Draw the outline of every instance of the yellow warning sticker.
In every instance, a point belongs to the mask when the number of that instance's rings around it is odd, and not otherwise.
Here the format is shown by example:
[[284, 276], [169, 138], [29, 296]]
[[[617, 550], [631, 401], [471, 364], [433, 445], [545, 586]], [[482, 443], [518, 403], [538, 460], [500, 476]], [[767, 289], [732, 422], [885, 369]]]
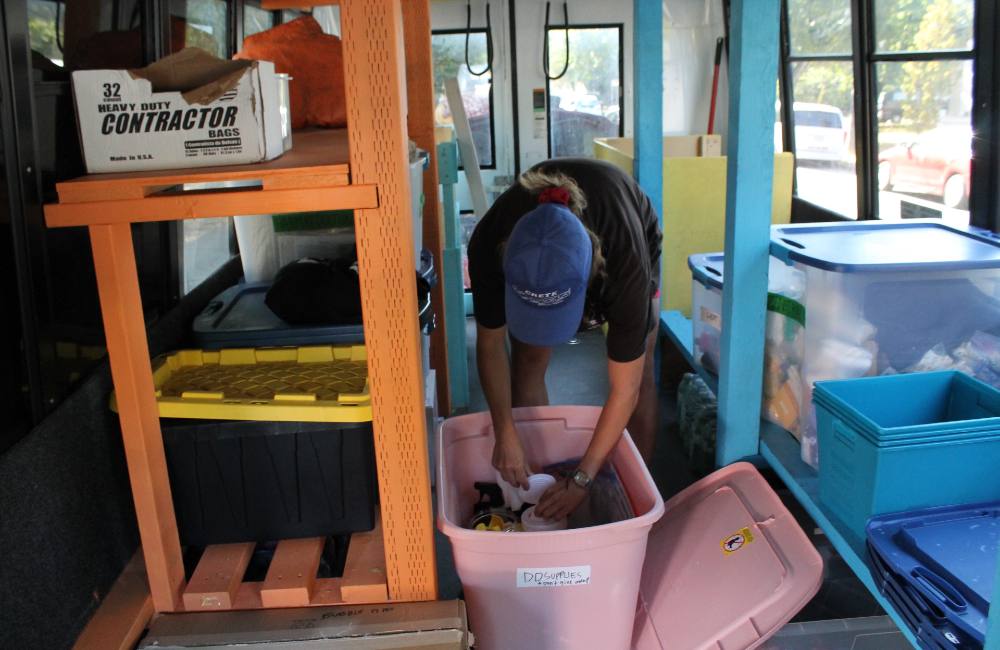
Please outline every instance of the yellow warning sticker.
[[720, 542], [720, 546], [724, 554], [728, 556], [736, 552], [747, 545], [753, 542], [754, 538], [749, 528], [744, 528], [727, 537]]

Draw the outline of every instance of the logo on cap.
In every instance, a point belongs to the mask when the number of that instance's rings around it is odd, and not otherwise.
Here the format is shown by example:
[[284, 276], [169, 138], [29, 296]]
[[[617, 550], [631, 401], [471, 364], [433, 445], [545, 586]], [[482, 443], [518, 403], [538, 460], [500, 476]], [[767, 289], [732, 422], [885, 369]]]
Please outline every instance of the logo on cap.
[[542, 307], [550, 307], [559, 305], [565, 302], [571, 295], [573, 289], [567, 289], [564, 291], [536, 292], [513, 285], [513, 288], [518, 297], [531, 304]]

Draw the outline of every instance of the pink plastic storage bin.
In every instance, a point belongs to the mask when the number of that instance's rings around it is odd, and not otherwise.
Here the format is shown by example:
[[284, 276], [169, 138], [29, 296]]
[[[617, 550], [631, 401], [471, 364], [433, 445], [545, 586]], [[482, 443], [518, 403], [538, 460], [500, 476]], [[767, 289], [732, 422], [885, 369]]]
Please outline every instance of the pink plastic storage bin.
[[666, 514], [652, 529], [643, 571], [639, 605], [635, 620], [634, 650], [748, 650], [761, 645], [814, 597], [822, 582], [822, 559], [794, 519], [755, 467], [747, 463], [735, 463], [704, 478], [666, 502]]
[[[457, 571], [462, 583], [472, 630], [476, 637], [478, 650], [624, 650], [629, 649], [649, 528], [664, 514], [663, 500], [630, 438], [626, 433], [609, 457], [621, 479], [637, 516], [629, 520], [585, 529], [527, 533], [491, 533], [465, 529], [478, 496], [473, 482], [496, 480], [490, 461], [494, 438], [489, 413], [479, 413], [448, 419], [439, 430], [439, 528], [451, 541]], [[530, 466], [536, 467], [583, 455], [602, 409], [594, 407], [566, 406], [515, 409], [514, 414]]]

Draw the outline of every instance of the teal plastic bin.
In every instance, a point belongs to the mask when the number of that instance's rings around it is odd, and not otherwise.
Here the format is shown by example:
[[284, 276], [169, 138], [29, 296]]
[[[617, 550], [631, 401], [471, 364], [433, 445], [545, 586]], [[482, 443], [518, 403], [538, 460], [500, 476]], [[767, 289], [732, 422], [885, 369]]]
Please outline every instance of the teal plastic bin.
[[814, 394], [820, 454], [824, 460], [819, 471], [819, 494], [821, 502], [861, 540], [864, 536], [866, 522], [870, 516], [919, 508], [959, 504], [1000, 499], [1000, 482], [997, 478], [997, 468], [1000, 464], [1000, 391], [957, 371], [905, 374], [816, 383]]

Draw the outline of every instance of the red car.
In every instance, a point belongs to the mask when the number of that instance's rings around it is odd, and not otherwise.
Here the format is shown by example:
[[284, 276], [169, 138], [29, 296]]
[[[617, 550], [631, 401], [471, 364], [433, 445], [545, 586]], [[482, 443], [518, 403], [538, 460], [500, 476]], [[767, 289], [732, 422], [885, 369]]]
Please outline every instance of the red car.
[[950, 208], [961, 208], [966, 206], [969, 192], [972, 129], [959, 127], [945, 128], [936, 129], [920, 135], [911, 143], [899, 144], [879, 153], [878, 176], [879, 189], [935, 195], [941, 197], [944, 204]]

